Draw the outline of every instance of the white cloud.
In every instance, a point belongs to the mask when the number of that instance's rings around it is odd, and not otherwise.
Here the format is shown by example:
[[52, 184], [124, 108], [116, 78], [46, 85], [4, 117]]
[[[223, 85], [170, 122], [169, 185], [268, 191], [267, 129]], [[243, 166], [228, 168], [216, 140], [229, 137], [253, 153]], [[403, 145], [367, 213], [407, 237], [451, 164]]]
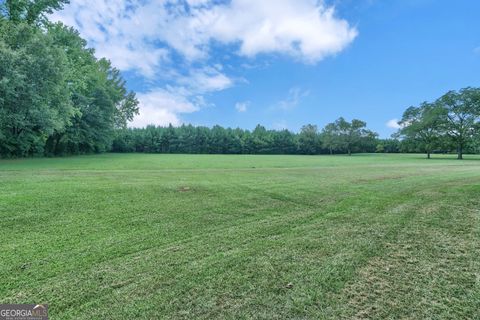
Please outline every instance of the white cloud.
[[393, 129], [400, 129], [402, 127], [398, 122], [400, 121], [397, 119], [393, 119], [389, 120], [386, 124], [387, 127]]
[[235, 105], [235, 109], [239, 112], [241, 113], [246, 112], [250, 103], [250, 102], [246, 101], [248, 102], [237, 102]]
[[148, 92], [136, 94], [140, 103], [139, 106], [140, 113], [129, 126], [134, 127], [142, 127], [151, 124], [160, 125], [164, 126], [170, 124], [177, 126], [181, 124], [180, 114], [195, 112], [208, 105], [204, 98], [203, 94], [211, 92], [223, 90], [233, 85], [234, 81], [225, 75], [215, 70], [205, 69], [192, 71], [188, 76], [177, 76], [176, 82], [176, 86], [167, 86], [164, 88], [156, 88]]
[[195, 7], [202, 6], [207, 4], [211, 1], [209, 0], [186, 0], [189, 5]]
[[298, 87], [294, 87], [289, 90], [288, 96], [286, 99], [279, 102], [276, 108], [279, 109], [286, 111], [291, 110], [297, 107], [300, 103], [303, 98], [307, 97], [310, 93], [306, 90], [302, 90], [302, 89]]
[[357, 35], [356, 29], [349, 26], [348, 22], [335, 17], [333, 8], [324, 6], [322, 1], [302, 0], [232, 0], [229, 5], [217, 6], [207, 10], [200, 10], [195, 18], [202, 21], [204, 33], [207, 39], [213, 39], [225, 43], [240, 43], [240, 54], [252, 57], [260, 53], [283, 53], [298, 57], [307, 62], [317, 62], [325, 57], [339, 52], [352, 42]]
[[233, 86], [234, 81], [226, 75], [220, 72], [217, 68], [213, 67], [207, 67], [197, 70], [191, 70], [188, 75], [179, 77], [177, 80], [180, 84], [188, 86], [190, 89], [199, 93], [204, 93], [208, 92], [221, 91]]
[[140, 114], [130, 124], [131, 127], [143, 127], [152, 124], [165, 126], [170, 124], [177, 126], [181, 124], [181, 121], [178, 115], [184, 113], [191, 113], [200, 109], [203, 103], [200, 97], [196, 102], [191, 102], [197, 98], [189, 96], [189, 92], [182, 88], [169, 88], [169, 90], [159, 88], [146, 93], [138, 94], [137, 97], [139, 101]]
[[165, 1], [154, 1], [143, 4], [135, 4], [127, 0], [76, 0], [65, 6], [63, 11], [54, 13], [50, 19], [54, 21], [61, 21], [67, 25], [75, 27], [95, 50], [98, 57], [105, 57], [111, 60], [114, 66], [122, 70], [134, 70], [147, 77], [152, 77], [162, 61], [168, 59], [169, 50], [156, 44], [159, 39], [155, 30], [159, 26], [158, 23], [168, 16], [163, 5]]
[[238, 44], [238, 54], [252, 57], [260, 53], [283, 53], [297, 57], [307, 62], [317, 62], [327, 56], [340, 52], [356, 37], [357, 31], [344, 20], [337, 18], [332, 7], [325, 6], [322, 1], [304, 0], [233, 0], [222, 3], [210, 0], [151, 0], [140, 2], [134, 2], [127, 0], [76, 0], [67, 5], [64, 10], [53, 14], [51, 18], [75, 27], [97, 50], [98, 56], [104, 56], [112, 60], [113, 64], [122, 70], [136, 70], [147, 76], [152, 76], [162, 61], [168, 58], [169, 52], [173, 49], [190, 61], [207, 58], [212, 41], [227, 44]]
[[176, 113], [169, 111], [168, 109], [158, 108], [156, 106], [148, 105], [141, 105], [140, 112], [129, 125], [129, 127], [136, 128], [140, 128], [145, 127], [149, 125], [164, 126], [168, 126], [170, 123], [174, 126], [178, 126], [181, 124], [181, 120], [179, 118]]
[[[139, 94], [141, 115], [131, 125], [138, 126], [146, 123], [167, 124], [180, 124], [179, 115], [186, 109], [196, 111], [203, 105], [203, 95], [232, 87], [236, 81], [222, 69], [211, 47], [227, 49], [226, 55], [235, 54], [252, 58], [259, 54], [282, 54], [307, 63], [315, 63], [330, 55], [338, 53], [351, 43], [357, 35], [357, 30], [346, 21], [336, 17], [333, 8], [328, 6], [321, 0], [176, 0], [147, 0], [143, 1], [121, 0], [74, 0], [62, 10], [51, 15], [52, 21], [61, 21], [77, 29], [80, 33], [96, 51], [96, 56], [110, 59], [113, 65], [123, 71], [134, 71], [144, 79], [148, 86], [161, 78], [171, 87], [155, 88], [143, 94]], [[280, 104], [281, 108], [287, 110], [295, 107], [305, 94], [299, 91], [291, 93], [291, 97]]]

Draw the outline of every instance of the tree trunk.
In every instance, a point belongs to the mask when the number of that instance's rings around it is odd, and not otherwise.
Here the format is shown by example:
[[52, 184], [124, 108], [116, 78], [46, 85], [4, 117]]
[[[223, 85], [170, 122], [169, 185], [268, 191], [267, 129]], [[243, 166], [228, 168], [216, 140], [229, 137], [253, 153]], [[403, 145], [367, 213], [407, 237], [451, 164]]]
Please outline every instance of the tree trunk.
[[427, 152], [427, 159], [431, 159], [431, 153], [429, 152]]
[[330, 155], [333, 155], [333, 148], [330, 148]]
[[57, 136], [55, 140], [54, 151], [53, 150], [54, 154], [54, 155], [58, 155], [59, 153], [59, 148], [61, 139], [63, 136], [63, 134], [57, 134]]
[[348, 155], [351, 156], [352, 155], [351, 150], [352, 149], [348, 148]]
[[458, 155], [457, 159], [462, 160], [463, 158], [463, 145], [460, 144], [458, 147], [457, 151]]

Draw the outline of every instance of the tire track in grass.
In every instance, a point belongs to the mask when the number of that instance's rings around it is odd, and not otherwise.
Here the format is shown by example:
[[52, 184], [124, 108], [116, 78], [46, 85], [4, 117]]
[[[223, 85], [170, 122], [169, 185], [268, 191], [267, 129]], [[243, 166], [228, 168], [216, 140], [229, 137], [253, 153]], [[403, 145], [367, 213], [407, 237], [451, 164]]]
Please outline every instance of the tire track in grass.
[[[216, 251], [208, 248], [208, 244], [213, 243], [219, 245], [218, 241], [214, 240], [216, 238], [222, 239], [221, 235], [236, 233], [248, 239], [262, 239], [261, 235], [265, 234], [265, 230], [261, 228], [263, 224], [268, 225], [272, 224], [274, 225], [279, 223], [284, 226], [287, 233], [292, 222], [295, 226], [312, 223], [311, 215], [315, 215], [316, 219], [321, 219], [324, 215], [328, 214], [328, 211], [319, 213], [317, 208], [316, 212], [306, 211], [299, 215], [298, 211], [288, 217], [284, 215], [280, 215], [274, 219], [270, 217], [260, 219], [261, 221], [254, 221], [247, 223], [242, 223], [236, 226], [231, 226], [227, 228], [221, 228], [212, 233], [193, 239], [188, 239], [183, 242], [176, 244], [179, 246], [183, 245], [187, 246], [192, 243], [196, 243], [198, 248], [198, 246], [207, 245], [207, 249], [203, 251], [199, 252], [194, 245], [191, 252], [186, 252], [178, 249], [178, 260], [173, 260], [180, 262], [169, 267], [176, 269], [181, 265], [185, 266], [189, 264], [193, 257], [203, 252], [204, 256], [199, 259], [195, 258], [196, 264], [201, 267], [203, 261], [211, 261], [215, 262], [215, 257], [210, 254]], [[132, 256], [136, 256], [141, 259], [145, 257], [151, 257], [152, 252], [157, 256], [162, 253], [168, 254], [171, 248], [164, 248], [154, 248], [150, 250], [144, 250], [128, 255], [133, 264], [137, 264], [139, 262]], [[87, 293], [84, 297], [83, 301], [96, 300], [101, 296], [107, 296], [112, 290], [102, 290], [91, 295]], [[149, 282], [156, 273], [154, 269], [150, 268], [142, 269], [142, 282]], [[79, 283], [88, 280], [91, 270], [77, 276]], [[125, 255], [116, 259], [109, 261], [109, 264], [116, 265], [124, 260]], [[248, 230], [252, 229], [252, 226], [256, 226], [257, 233], [248, 234]], [[123, 268], [135, 268], [135, 265], [130, 266], [124, 264]], [[246, 241], [244, 246], [248, 246], [253, 241]], [[71, 279], [71, 275], [65, 275], [66, 280]], [[80, 307], [77, 299], [76, 308]], [[115, 273], [119, 270], [109, 270]], [[278, 225], [272, 228], [279, 229]], [[98, 265], [91, 269], [99, 268]], [[184, 256], [189, 257], [186, 261]], [[137, 280], [135, 286], [139, 285]], [[127, 278], [125, 283], [129, 283]], [[146, 273], [145, 270], [151, 270]], [[185, 272], [181, 273], [185, 276]]]
[[[420, 317], [426, 319], [480, 319], [480, 290], [478, 282], [478, 270], [480, 250], [479, 239], [479, 211], [467, 198], [479, 193], [467, 193], [463, 187], [456, 187], [454, 193], [450, 189], [448, 196], [442, 193], [443, 199], [433, 198], [425, 206], [425, 199], [421, 199], [423, 205], [415, 208], [409, 207], [404, 210], [412, 213], [414, 218], [407, 223], [392, 241], [386, 243], [380, 255], [373, 257], [366, 266], [359, 270], [358, 275], [345, 289], [343, 293], [349, 308], [343, 310], [342, 319], [384, 319], [389, 318], [416, 319]], [[456, 210], [452, 210], [452, 203], [457, 203]], [[465, 208], [462, 203], [469, 204]]]
[[[164, 256], [171, 256], [172, 265], [166, 266], [173, 270], [180, 266], [180, 272], [176, 279], [180, 277], [189, 278], [219, 263], [216, 254], [217, 250], [223, 250], [226, 255], [235, 256], [247, 248], [265, 241], [265, 233], [275, 235], [275, 231], [285, 231], [282, 233], [290, 233], [292, 224], [298, 227], [311, 224], [315, 221], [323, 219], [336, 211], [331, 208], [329, 212], [320, 211], [309, 203], [303, 206], [297, 203], [293, 203], [292, 212], [281, 214], [274, 218], [267, 216], [258, 217], [258, 221], [239, 221], [237, 225], [219, 228], [209, 235], [200, 235], [186, 239], [181, 242], [174, 241], [170, 244], [180, 244], [180, 248], [165, 245], [156, 246], [117, 257], [108, 261], [93, 265], [89, 270], [79, 274], [63, 274], [60, 278], [64, 278], [62, 283], [67, 288], [73, 288], [69, 282], [73, 278], [79, 278], [73, 282], [80, 284], [84, 281], [90, 281], [91, 287], [85, 288], [84, 297], [86, 306], [102, 298], [109, 300], [108, 295], [117, 291], [124, 292], [132, 287], [151, 288], [149, 282], [155, 285], [157, 280], [168, 279], [172, 280], [172, 274], [165, 274], [163, 279], [158, 277], [158, 270], [151, 267]], [[277, 194], [269, 192], [271, 197], [277, 201], [289, 203], [288, 198], [281, 193]], [[77, 307], [83, 303], [78, 300], [65, 308], [56, 310], [65, 312], [69, 314], [69, 308]], [[245, 236], [249, 236], [236, 248], [227, 248], [235, 240], [241, 239]], [[122, 265], [123, 271], [117, 282], [112, 282], [120, 271], [111, 265]], [[61, 292], [66, 295], [73, 294], [57, 288], [51, 288], [50, 294], [55, 298], [55, 292]], [[193, 271], [188, 268], [193, 259], [197, 263]], [[147, 297], [137, 292], [136, 299], [146, 299]], [[140, 274], [146, 278], [141, 281], [136, 279]], [[96, 278], [99, 274], [107, 278], [103, 280]], [[376, 242], [380, 241], [385, 235], [380, 235]], [[269, 223], [277, 225], [267, 229]], [[181, 245], [188, 247], [190, 251], [184, 250]], [[97, 288], [96, 283], [104, 284]], [[72, 296], [75, 300], [79, 296]], [[248, 237], [255, 239], [250, 241]], [[123, 262], [127, 259], [129, 263]], [[30, 291], [29, 295], [34, 296]], [[155, 291], [151, 294], [155, 296]]]

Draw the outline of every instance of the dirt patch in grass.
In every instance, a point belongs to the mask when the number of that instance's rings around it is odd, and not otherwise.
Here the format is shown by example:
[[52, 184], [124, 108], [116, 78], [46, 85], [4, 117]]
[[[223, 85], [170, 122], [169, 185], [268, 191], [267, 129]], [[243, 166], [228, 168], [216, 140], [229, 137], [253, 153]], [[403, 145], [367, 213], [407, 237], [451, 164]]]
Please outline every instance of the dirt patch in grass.
[[365, 183], [378, 181], [393, 180], [401, 179], [406, 177], [407, 176], [400, 175], [397, 175], [393, 176], [381, 176], [369, 178], [365, 179], [365, 178], [358, 179], [353, 182], [361, 183]]
[[183, 186], [177, 189], [179, 190], [177, 191], [182, 192], [188, 192], [192, 190], [191, 188], [186, 186]]

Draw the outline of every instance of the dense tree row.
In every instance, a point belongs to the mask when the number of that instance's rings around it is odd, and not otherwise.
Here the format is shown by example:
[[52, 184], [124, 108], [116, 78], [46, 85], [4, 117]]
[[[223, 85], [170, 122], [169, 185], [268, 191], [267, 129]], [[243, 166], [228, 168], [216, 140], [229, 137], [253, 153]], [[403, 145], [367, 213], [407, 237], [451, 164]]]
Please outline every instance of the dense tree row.
[[356, 120], [349, 122], [341, 118], [334, 123], [327, 125], [320, 133], [316, 125], [304, 125], [299, 133], [294, 133], [288, 130], [268, 130], [259, 124], [253, 131], [238, 129], [224, 128], [218, 125], [212, 128], [202, 127], [195, 127], [191, 125], [160, 127], [150, 126], [140, 129], [127, 129], [117, 130], [113, 145], [112, 151], [117, 152], [182, 153], [242, 154], [311, 154], [334, 153], [375, 152], [378, 143], [377, 134], [366, 129], [366, 123]]
[[300, 132], [296, 133], [286, 130], [268, 130], [259, 125], [252, 131], [215, 126], [211, 128], [186, 125], [179, 127], [160, 127], [150, 126], [140, 129], [125, 129], [117, 130], [113, 145], [112, 151], [117, 152], [182, 153], [252, 154], [331, 154], [359, 152], [398, 153], [418, 153], [425, 152], [430, 159], [430, 153], [447, 153], [456, 152], [461, 160], [464, 153], [478, 153], [480, 149], [480, 88], [466, 88], [457, 92], [451, 91], [432, 103], [423, 102], [420, 106], [407, 108], [399, 122], [401, 129], [390, 139], [379, 139], [377, 134], [367, 129], [365, 122], [355, 119], [348, 123], [343, 117], [325, 126], [320, 132], [315, 124], [303, 126]]
[[138, 111], [134, 93], [128, 92], [118, 70], [112, 67], [106, 59], [95, 59], [93, 50], [87, 48], [86, 43], [75, 30], [58, 23], [52, 25], [44, 15], [62, 7], [65, 0], [44, 0], [40, 1], [6, 0], [0, 4], [0, 155], [4, 157], [18, 157], [36, 155], [51, 155], [84, 153], [110, 151], [115, 129], [125, 127], [127, 123]]
[[465, 151], [470, 152], [474, 152], [478, 151], [480, 134], [480, 89], [476, 88], [466, 88], [459, 91], [450, 91], [432, 103], [426, 102], [417, 107], [410, 107], [404, 113], [399, 125], [402, 127], [397, 134], [404, 144], [410, 144], [416, 146], [417, 151], [425, 152], [429, 159], [431, 153], [439, 150], [448, 151], [455, 150], [458, 156], [458, 159], [462, 159]]

